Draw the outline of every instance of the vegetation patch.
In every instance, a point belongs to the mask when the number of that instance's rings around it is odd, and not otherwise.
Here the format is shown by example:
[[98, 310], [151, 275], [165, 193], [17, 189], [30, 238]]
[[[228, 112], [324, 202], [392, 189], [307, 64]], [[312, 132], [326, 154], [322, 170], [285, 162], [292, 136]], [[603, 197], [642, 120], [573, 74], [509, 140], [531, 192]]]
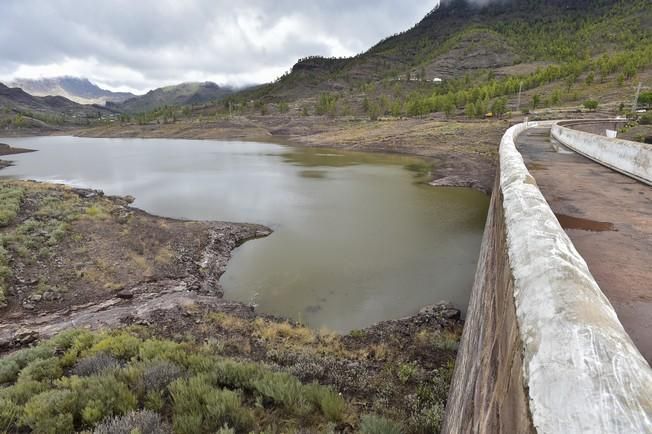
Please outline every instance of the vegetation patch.
[[305, 384], [292, 375], [259, 363], [237, 361], [217, 355], [205, 346], [142, 337], [130, 332], [95, 332], [73, 330], [64, 333], [35, 347], [18, 351], [0, 360], [0, 379], [4, 385], [0, 392], [0, 425], [10, 432], [63, 433], [94, 429], [98, 432], [109, 432], [110, 427], [133, 430], [151, 426], [178, 433], [213, 433], [223, 429], [231, 429], [235, 432], [287, 432], [299, 427], [320, 430], [332, 430], [336, 424], [346, 422], [357, 424], [358, 415], [356, 409], [332, 388], [313, 383]]

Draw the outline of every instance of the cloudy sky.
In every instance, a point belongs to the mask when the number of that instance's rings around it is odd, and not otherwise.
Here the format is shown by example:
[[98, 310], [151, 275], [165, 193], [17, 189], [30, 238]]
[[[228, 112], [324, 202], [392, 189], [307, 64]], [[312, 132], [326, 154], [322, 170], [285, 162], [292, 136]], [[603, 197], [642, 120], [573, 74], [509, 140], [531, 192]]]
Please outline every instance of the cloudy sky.
[[143, 92], [155, 87], [186, 81], [214, 81], [221, 84], [239, 85], [271, 81], [289, 69], [298, 58], [310, 55], [337, 56], [350, 56], [365, 50], [385, 36], [408, 29], [434, 7], [437, 0], [131, 0], [0, 0], [2, 23], [0, 27], [0, 81], [8, 81], [16, 77], [33, 78], [66, 75], [86, 77], [109, 89]]

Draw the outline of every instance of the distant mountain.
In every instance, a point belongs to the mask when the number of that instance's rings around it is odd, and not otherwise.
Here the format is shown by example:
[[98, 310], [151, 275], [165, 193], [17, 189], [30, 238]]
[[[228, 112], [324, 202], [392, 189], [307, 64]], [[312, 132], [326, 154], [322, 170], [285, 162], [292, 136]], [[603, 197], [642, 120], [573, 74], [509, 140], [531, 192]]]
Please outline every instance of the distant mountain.
[[117, 116], [116, 112], [99, 105], [82, 105], [61, 96], [48, 96], [40, 97], [31, 95], [20, 88], [6, 86], [0, 82], [0, 127], [12, 126], [35, 127], [50, 127], [66, 125], [84, 125], [91, 120]]
[[177, 106], [195, 104], [200, 104], [221, 99], [233, 93], [233, 89], [228, 87], [221, 87], [212, 82], [195, 83], [194, 81], [177, 85], [169, 86], [155, 89], [141, 96], [137, 96], [118, 104], [108, 104], [111, 108], [130, 113], [138, 113], [150, 111], [163, 106]]
[[107, 90], [101, 88], [87, 79], [66, 76], [60, 77], [36, 79], [16, 79], [8, 84], [11, 86], [17, 87], [34, 96], [61, 96], [78, 103], [83, 104], [99, 104], [103, 105], [107, 102], [119, 103], [136, 96], [134, 94], [126, 92], [114, 92]]

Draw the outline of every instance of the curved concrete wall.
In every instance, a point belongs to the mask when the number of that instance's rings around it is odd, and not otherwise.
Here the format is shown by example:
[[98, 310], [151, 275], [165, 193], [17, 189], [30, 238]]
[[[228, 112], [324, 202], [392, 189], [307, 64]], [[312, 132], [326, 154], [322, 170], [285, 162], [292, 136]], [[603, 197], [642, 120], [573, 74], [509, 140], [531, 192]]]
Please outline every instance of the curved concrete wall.
[[501, 432], [506, 433], [652, 433], [652, 371], [621, 325], [612, 307], [593, 278], [585, 262], [561, 227], [525, 166], [513, 139], [527, 127], [521, 124], [507, 130], [500, 147], [500, 163], [463, 336], [460, 347], [443, 429], [445, 433]]
[[572, 150], [612, 169], [645, 183], [652, 185], [652, 145], [607, 137], [580, 130], [592, 125], [597, 127], [601, 124], [609, 126], [617, 121], [598, 120], [596, 121], [570, 121], [558, 122], [552, 125], [551, 134], [558, 141]]

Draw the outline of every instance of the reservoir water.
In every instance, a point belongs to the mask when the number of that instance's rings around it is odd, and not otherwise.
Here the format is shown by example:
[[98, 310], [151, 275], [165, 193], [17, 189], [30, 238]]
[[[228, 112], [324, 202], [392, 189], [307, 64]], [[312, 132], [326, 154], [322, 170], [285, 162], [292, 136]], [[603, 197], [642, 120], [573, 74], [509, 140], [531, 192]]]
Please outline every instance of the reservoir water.
[[136, 196], [135, 206], [154, 214], [176, 218], [261, 223], [275, 230], [268, 238], [248, 242], [236, 250], [221, 281], [227, 299], [255, 303], [259, 311], [297, 319], [311, 326], [343, 331], [365, 327], [381, 320], [399, 318], [417, 312], [421, 306], [447, 300], [465, 310], [471, 288], [489, 201], [484, 194], [464, 188], [435, 188], [422, 184], [414, 170], [424, 166], [418, 159], [400, 156], [299, 148], [266, 143], [156, 139], [97, 139], [62, 137], [0, 139], [13, 146], [35, 149], [39, 152], [3, 157], [15, 161], [15, 166], [0, 170], [0, 176], [64, 183], [103, 190], [108, 194]]

